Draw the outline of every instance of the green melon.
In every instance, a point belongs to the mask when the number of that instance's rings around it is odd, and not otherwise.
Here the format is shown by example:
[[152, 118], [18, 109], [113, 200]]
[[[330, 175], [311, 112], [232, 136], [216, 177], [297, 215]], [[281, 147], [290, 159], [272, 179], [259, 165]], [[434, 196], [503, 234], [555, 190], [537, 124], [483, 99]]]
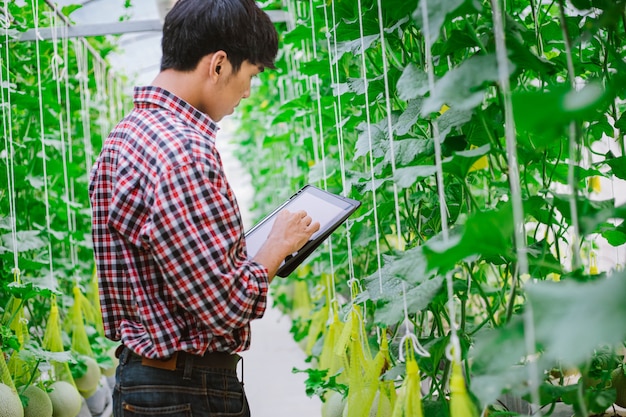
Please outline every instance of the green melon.
[[76, 417], [81, 409], [82, 403], [82, 398], [77, 389], [71, 384], [65, 381], [58, 381], [51, 385], [49, 395], [53, 408], [53, 417]]
[[112, 359], [113, 364], [112, 366], [105, 368], [100, 367], [102, 368], [101, 369], [102, 374], [108, 377], [113, 376], [115, 375], [116, 369], [119, 362], [118, 358], [115, 356], [115, 352], [117, 348], [117, 346], [113, 346], [107, 350], [107, 356]]
[[23, 394], [28, 400], [28, 404], [24, 409], [24, 417], [52, 417], [53, 413], [52, 403], [47, 393], [36, 385], [30, 385], [24, 390]]
[[339, 392], [333, 391], [327, 397], [326, 401], [322, 404], [321, 413], [322, 417], [342, 417], [343, 413], [346, 403], [346, 399]]
[[[392, 413], [392, 408], [390, 399], [384, 394], [381, 401], [380, 391], [377, 391], [371, 407], [369, 413], [369, 417], [377, 417], [390, 416]], [[377, 411], [380, 407], [380, 413]]]
[[621, 366], [612, 371], [611, 376], [612, 387], [616, 390], [616, 397], [615, 404], [621, 407], [626, 408], [626, 376], [624, 368]]
[[79, 391], [83, 396], [88, 397], [94, 393], [97, 389], [101, 378], [101, 373], [99, 365], [96, 360], [90, 357], [85, 356], [83, 358], [87, 367], [86, 372], [80, 377], [75, 379], [76, 386]]
[[0, 383], [0, 416], [5, 417], [24, 417], [24, 410], [21, 401], [17, 392], [13, 389], [4, 383]]

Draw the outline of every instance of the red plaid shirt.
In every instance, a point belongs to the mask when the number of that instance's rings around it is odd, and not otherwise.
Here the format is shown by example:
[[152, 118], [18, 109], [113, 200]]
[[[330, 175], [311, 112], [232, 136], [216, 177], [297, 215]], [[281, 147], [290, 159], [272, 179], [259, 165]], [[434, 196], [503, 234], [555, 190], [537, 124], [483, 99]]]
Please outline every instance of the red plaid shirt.
[[204, 114], [171, 93], [156, 87], [135, 88], [134, 109], [110, 134], [90, 174], [89, 190], [93, 214], [92, 231], [105, 333], [108, 338], [122, 341], [128, 348], [145, 357], [164, 358], [179, 350], [201, 355], [207, 351], [235, 352], [247, 349], [250, 343], [250, 321], [261, 317], [265, 311], [268, 287], [267, 270], [261, 265], [247, 259], [243, 227], [237, 202], [225, 177], [220, 157], [215, 147], [216, 124]]

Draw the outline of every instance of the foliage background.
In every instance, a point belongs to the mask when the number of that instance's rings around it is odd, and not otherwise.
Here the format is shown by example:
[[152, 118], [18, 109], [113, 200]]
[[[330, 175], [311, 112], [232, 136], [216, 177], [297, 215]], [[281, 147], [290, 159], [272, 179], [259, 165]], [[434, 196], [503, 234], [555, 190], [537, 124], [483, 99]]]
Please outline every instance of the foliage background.
[[[443, 413], [451, 362], [444, 352], [450, 341], [450, 323], [457, 323], [468, 384], [477, 404], [483, 408], [507, 393], [546, 405], [563, 400], [584, 414], [604, 411], [615, 399], [615, 389], [582, 384], [589, 374], [605, 378], [622, 359], [625, 281], [620, 254], [626, 241], [623, 200], [624, 160], [624, 1], [499, 2], [450, 0], [422, 3], [399, 1], [312, 1], [290, 1], [294, 22], [282, 28], [282, 47], [278, 71], [264, 73], [255, 94], [243, 104], [242, 127], [249, 130], [239, 156], [251, 173], [256, 193], [255, 210], [260, 217], [307, 182], [362, 201], [363, 205], [344, 229], [336, 232], [324, 250], [317, 251], [304, 268], [275, 287], [278, 303], [293, 316], [293, 336], [307, 346], [312, 361], [311, 376], [328, 338], [328, 311], [336, 310], [346, 323], [354, 306], [363, 306], [370, 350], [378, 351], [381, 331], [392, 339], [393, 375], [404, 376], [397, 346], [406, 329], [404, 299], [411, 326], [431, 356], [418, 358], [423, 380], [436, 381], [425, 392], [425, 401]], [[584, 376], [578, 384], [571, 384], [559, 369], [574, 368]], [[437, 170], [441, 166], [445, 209], [441, 210]], [[495, 5], [502, 11], [503, 31], [494, 26]], [[445, 277], [452, 276], [453, 304], [449, 303]], [[504, 39], [506, 61], [497, 55], [498, 39]], [[317, 393], [337, 388], [317, 380]], [[507, 140], [507, 127], [513, 130], [513, 147]], [[441, 149], [439, 165], [435, 141]]]

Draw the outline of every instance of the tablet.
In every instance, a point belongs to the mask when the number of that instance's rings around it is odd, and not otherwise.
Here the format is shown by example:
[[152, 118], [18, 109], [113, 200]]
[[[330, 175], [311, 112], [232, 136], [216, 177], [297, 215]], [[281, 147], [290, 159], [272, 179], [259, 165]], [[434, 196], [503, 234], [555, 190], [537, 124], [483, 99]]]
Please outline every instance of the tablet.
[[248, 231], [245, 235], [248, 257], [253, 258], [266, 240], [273, 225], [277, 214], [285, 208], [291, 212], [303, 210], [315, 221], [320, 222], [320, 228], [299, 251], [287, 257], [278, 270], [277, 275], [281, 277], [286, 277], [301, 263], [336, 229], [359, 207], [361, 202], [331, 193], [311, 185], [306, 185]]

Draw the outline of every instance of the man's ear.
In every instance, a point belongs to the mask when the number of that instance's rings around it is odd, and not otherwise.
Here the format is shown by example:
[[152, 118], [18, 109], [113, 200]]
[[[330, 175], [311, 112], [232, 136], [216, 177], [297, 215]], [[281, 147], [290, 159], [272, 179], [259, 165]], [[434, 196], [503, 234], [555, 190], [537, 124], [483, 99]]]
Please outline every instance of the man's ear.
[[211, 79], [216, 81], [220, 76], [223, 72], [223, 70], [227, 62], [227, 53], [221, 50], [211, 54], [206, 57], [209, 60], [205, 63], [207, 64], [205, 68], [206, 73]]

